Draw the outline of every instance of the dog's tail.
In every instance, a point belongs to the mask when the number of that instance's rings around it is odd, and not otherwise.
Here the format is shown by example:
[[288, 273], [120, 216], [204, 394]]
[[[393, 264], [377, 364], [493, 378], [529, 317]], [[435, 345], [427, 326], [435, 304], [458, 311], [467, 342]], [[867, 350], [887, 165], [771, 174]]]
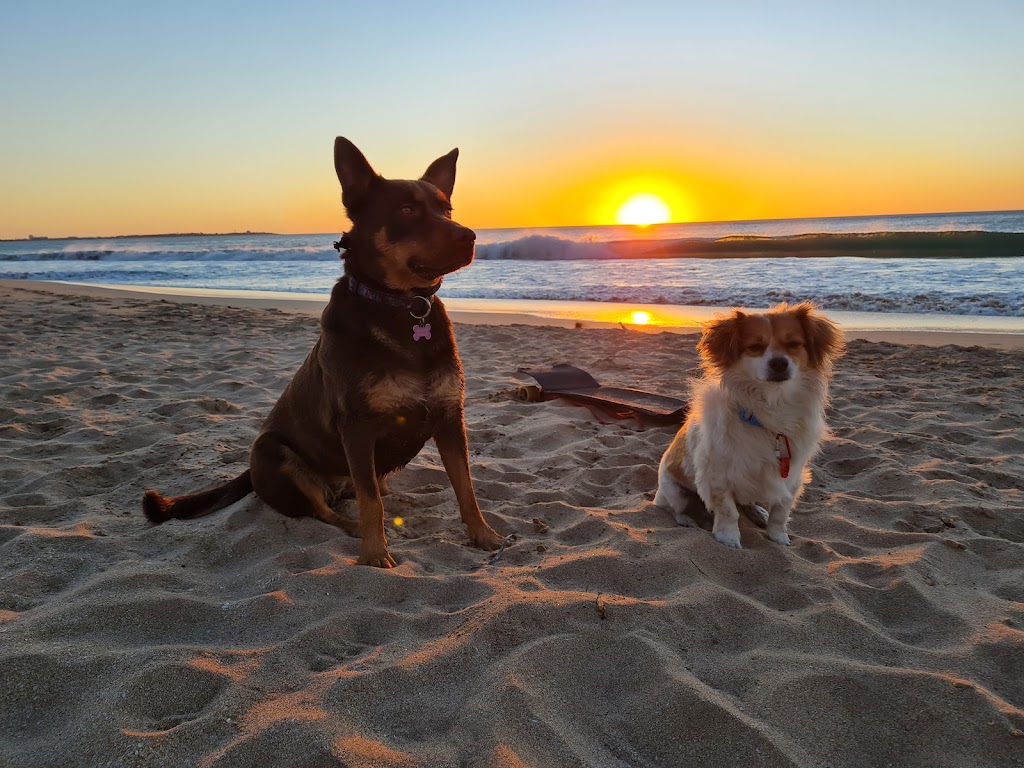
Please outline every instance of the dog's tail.
[[152, 524], [159, 524], [171, 519], [190, 519], [204, 516], [219, 510], [241, 499], [253, 491], [251, 476], [251, 470], [247, 469], [242, 475], [225, 483], [191, 494], [167, 498], [153, 490], [147, 490], [143, 498], [143, 510], [146, 517]]

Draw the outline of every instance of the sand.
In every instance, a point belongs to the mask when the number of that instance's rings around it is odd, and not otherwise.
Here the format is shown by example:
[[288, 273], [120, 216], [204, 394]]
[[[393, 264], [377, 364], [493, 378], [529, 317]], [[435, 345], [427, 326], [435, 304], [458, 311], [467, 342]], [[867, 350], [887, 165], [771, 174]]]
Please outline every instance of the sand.
[[150, 487], [177, 494], [241, 472], [262, 419], [316, 338], [311, 314], [66, 293], [8, 283], [0, 286], [0, 766], [1015, 766], [1024, 759], [1024, 351], [853, 340], [837, 371], [829, 417], [835, 434], [815, 463], [815, 476], [790, 525], [794, 546], [782, 548], [742, 521], [743, 551], [727, 550], [701, 530], [682, 529], [652, 503], [658, 461], [674, 430], [598, 420], [588, 410], [562, 402], [518, 403], [513, 369], [573, 361], [605, 382], [679, 394], [696, 367], [693, 335], [460, 323], [457, 330], [468, 378], [467, 413], [476, 490], [489, 521], [517, 538], [496, 563], [467, 545], [448, 480], [432, 445], [395, 479], [386, 502], [391, 551], [400, 565], [391, 571], [354, 566], [359, 542], [317, 521], [285, 519], [251, 496], [214, 516], [150, 527], [140, 513], [141, 493]]

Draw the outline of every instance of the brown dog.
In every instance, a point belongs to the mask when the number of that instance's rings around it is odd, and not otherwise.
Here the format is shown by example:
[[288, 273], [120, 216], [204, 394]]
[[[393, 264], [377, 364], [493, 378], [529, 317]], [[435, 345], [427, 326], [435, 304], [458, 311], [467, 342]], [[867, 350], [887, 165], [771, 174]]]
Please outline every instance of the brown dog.
[[[444, 275], [472, 263], [476, 233], [452, 221], [450, 199], [455, 180], [458, 149], [434, 161], [419, 181], [387, 180], [375, 173], [359, 149], [340, 136], [335, 143], [335, 165], [352, 228], [342, 239], [346, 273], [336, 284], [322, 316], [320, 337], [268, 416], [250, 452], [250, 468], [233, 481], [193, 494], [166, 499], [150, 489], [142, 500], [145, 514], [152, 523], [203, 516], [237, 501], [253, 491], [270, 506], [289, 517], [312, 516], [362, 538], [358, 563], [387, 568], [396, 565], [387, 548], [379, 481], [413, 459], [432, 436], [455, 491], [462, 518], [476, 547], [497, 550], [503, 539], [482, 518], [470, 476], [464, 414], [464, 376], [449, 317], [436, 294]], [[348, 486], [354, 489], [359, 513], [358, 526], [335, 513], [328, 501]]]

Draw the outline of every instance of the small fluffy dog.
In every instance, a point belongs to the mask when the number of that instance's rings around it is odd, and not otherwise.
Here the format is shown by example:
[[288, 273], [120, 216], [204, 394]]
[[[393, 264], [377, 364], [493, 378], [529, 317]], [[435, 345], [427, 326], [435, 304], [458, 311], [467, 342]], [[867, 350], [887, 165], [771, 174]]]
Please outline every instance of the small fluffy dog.
[[843, 353], [844, 343], [838, 328], [807, 302], [792, 306], [782, 303], [765, 314], [749, 314], [739, 311], [706, 325], [698, 346], [706, 376], [695, 382], [690, 414], [661, 460], [656, 505], [672, 510], [679, 525], [694, 526], [693, 516], [713, 514], [713, 538], [729, 547], [741, 549], [738, 515], [742, 511], [767, 529], [768, 537], [778, 544], [790, 544], [786, 528], [793, 505], [811, 476], [807, 465], [827, 432], [824, 414], [833, 362]]

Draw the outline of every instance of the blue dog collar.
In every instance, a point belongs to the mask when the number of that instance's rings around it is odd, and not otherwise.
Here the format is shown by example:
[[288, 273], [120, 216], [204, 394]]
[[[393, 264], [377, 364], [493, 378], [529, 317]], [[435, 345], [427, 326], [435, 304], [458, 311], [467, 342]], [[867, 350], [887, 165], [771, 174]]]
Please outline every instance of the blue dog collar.
[[764, 426], [750, 410], [746, 408], [741, 408], [739, 411], [739, 416], [742, 421], [756, 427], [760, 427], [764, 428]]

